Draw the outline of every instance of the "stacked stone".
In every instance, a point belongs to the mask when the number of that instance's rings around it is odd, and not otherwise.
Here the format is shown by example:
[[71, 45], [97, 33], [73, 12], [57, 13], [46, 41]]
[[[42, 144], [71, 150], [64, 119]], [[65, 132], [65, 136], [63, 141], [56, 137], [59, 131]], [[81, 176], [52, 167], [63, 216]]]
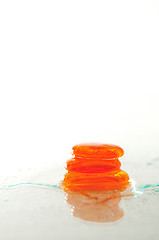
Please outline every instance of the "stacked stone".
[[89, 191], [106, 191], [119, 190], [123, 191], [130, 185], [129, 178], [128, 174], [120, 169], [121, 164], [118, 158], [123, 156], [124, 152], [122, 148], [114, 145], [102, 144], [80, 144], [73, 147], [72, 157], [66, 164], [66, 168], [67, 172], [64, 177], [63, 183], [61, 184], [61, 188], [67, 192], [72, 191], [81, 193]]

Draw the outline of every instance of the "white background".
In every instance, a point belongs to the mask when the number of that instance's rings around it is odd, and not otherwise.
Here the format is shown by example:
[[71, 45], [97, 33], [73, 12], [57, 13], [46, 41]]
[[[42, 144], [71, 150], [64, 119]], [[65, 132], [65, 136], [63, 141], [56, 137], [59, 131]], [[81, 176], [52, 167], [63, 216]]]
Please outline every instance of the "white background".
[[75, 1], [39, 1], [0, 1], [0, 159], [1, 163], [0, 174], [11, 174], [15, 169], [49, 164], [56, 165], [65, 162], [65, 154], [69, 153], [73, 145], [83, 142], [103, 142], [116, 144], [133, 153], [136, 147], [141, 145], [146, 154], [158, 150], [159, 122], [159, 32], [159, 1], [155, 0], [111, 1], [89, 1], [85, 0]]

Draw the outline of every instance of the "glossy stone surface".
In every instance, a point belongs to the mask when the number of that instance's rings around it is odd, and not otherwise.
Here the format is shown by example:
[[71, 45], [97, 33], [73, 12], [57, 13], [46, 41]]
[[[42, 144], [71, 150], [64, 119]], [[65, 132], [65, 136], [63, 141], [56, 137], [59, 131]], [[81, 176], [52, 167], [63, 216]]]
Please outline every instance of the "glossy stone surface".
[[81, 193], [85, 193], [85, 191], [94, 191], [117, 190], [124, 190], [130, 185], [129, 178], [128, 174], [120, 169], [121, 164], [118, 158], [122, 156], [124, 152], [122, 148], [118, 146], [109, 144], [85, 143], [87, 144], [80, 144], [73, 147], [72, 150], [73, 150], [72, 157], [66, 164], [66, 168], [67, 172], [65, 175], [63, 182], [61, 186], [66, 192], [71, 191], [79, 192]]

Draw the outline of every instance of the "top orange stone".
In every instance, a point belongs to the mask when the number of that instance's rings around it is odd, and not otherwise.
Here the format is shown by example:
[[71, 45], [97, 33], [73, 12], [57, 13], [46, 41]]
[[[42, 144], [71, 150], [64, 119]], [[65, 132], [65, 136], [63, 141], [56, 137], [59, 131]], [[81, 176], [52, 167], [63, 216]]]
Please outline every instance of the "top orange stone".
[[113, 158], [117, 158], [123, 156], [124, 152], [124, 151], [121, 147], [114, 145], [108, 144], [90, 143], [82, 144], [75, 145], [72, 149], [74, 155], [80, 157], [84, 157], [84, 156], [88, 157], [93, 156], [102, 157], [106, 159]]

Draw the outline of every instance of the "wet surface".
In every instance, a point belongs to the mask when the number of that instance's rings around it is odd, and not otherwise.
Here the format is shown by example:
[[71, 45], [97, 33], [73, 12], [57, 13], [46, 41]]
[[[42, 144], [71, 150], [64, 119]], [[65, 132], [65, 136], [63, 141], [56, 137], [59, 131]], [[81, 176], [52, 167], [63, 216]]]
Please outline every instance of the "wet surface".
[[133, 188], [137, 194], [129, 194], [124, 196], [117, 194], [115, 199], [109, 199], [110, 193], [97, 195], [95, 194], [89, 199], [83, 196], [66, 194], [63, 190], [59, 189], [60, 182], [65, 172], [63, 164], [58, 168], [50, 165], [43, 168], [33, 168], [18, 170], [11, 176], [1, 176], [0, 191], [0, 232], [4, 240], [17, 239], [15, 240], [44, 239], [49, 240], [54, 239], [58, 240], [65, 239], [85, 239], [83, 240], [91, 239], [106, 238], [114, 240], [119, 239], [131, 239], [158, 240], [159, 236], [158, 222], [159, 216], [159, 177], [158, 173], [159, 167], [157, 144], [155, 150], [147, 156], [141, 151], [133, 155], [133, 151], [129, 147], [122, 161], [122, 168], [128, 172], [130, 178], [134, 180], [133, 184]]
[[[63, 172], [61, 169], [50, 169], [43, 171], [39, 171], [37, 175], [30, 175], [30, 180], [35, 180], [27, 182], [23, 181], [12, 185], [13, 178], [8, 179], [8, 186], [7, 184], [0, 187], [1, 196], [0, 207], [0, 231], [6, 240], [13, 239], [45, 239], [49, 240], [54, 238], [59, 239], [74, 239], [96, 239], [100, 238], [119, 239], [158, 239], [159, 234], [158, 225], [159, 209], [158, 205], [159, 197], [159, 183], [148, 183], [145, 176], [144, 184], [140, 184], [136, 182], [136, 189], [143, 192], [137, 196], [118, 197], [114, 199], [102, 202], [101, 197], [99, 202], [95, 200], [90, 201], [75, 195], [74, 196], [67, 194], [67, 197], [62, 190], [58, 188], [59, 176], [62, 176]], [[148, 176], [150, 166], [145, 163], [144, 173]], [[127, 164], [127, 170], [131, 168], [133, 173], [132, 164]], [[158, 167], [154, 170], [157, 174]], [[55, 177], [53, 178], [53, 172]]]

